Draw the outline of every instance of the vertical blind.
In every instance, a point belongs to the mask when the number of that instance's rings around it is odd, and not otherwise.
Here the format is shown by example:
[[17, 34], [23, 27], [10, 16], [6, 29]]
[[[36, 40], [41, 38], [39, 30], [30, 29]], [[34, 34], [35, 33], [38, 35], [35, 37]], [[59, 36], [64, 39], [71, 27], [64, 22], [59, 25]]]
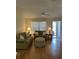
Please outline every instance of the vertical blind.
[[35, 31], [45, 31], [46, 29], [46, 25], [47, 27], [46, 22], [32, 22], [32, 30]]

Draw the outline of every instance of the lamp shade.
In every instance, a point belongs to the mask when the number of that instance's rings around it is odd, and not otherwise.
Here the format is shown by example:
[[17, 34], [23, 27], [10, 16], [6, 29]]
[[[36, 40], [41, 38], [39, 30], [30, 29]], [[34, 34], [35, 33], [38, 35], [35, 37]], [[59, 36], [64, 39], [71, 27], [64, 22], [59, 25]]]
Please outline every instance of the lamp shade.
[[28, 26], [27, 31], [30, 31], [32, 29], [29, 27]]
[[50, 26], [48, 29], [49, 31], [52, 30]]

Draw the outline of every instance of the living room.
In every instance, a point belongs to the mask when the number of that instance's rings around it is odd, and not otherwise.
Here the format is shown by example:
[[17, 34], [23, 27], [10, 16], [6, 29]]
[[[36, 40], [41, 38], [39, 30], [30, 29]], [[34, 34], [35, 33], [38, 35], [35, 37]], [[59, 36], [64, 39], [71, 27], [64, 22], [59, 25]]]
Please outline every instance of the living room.
[[[61, 32], [62, 34], [61, 29], [63, 28], [59, 27], [61, 26], [61, 22], [60, 20], [56, 21], [58, 20], [54, 21], [50, 20], [52, 21], [48, 20], [51, 19], [46, 17], [46, 18], [39, 17], [41, 18], [26, 18], [25, 20], [25, 24], [24, 22], [25, 26], [23, 30], [24, 31], [20, 31], [15, 34], [17, 34], [16, 38], [17, 36], [16, 41], [16, 48], [17, 56], [16, 54], [17, 59], [27, 59], [25, 58], [34, 59], [32, 58], [36, 59], [34, 58], [39, 59], [37, 58], [41, 59], [46, 58], [44, 59], [48, 58], [46, 59], [50, 58], [51, 59], [53, 58], [56, 59], [57, 58], [61, 59], [62, 55], [61, 52], [62, 54], [61, 49], [62, 51], [61, 42], [62, 44], [62, 39], [61, 36], [62, 38]], [[53, 22], [55, 22], [55, 28], [52, 27], [54, 26]], [[60, 26], [57, 27], [57, 25], [60, 25]], [[52, 54], [50, 52], [51, 50]], [[55, 57], [52, 56], [56, 55], [55, 56]], [[49, 57], [45, 57], [46, 56], [47, 56]], [[49, 56], [48, 55], [49, 52]], [[29, 19], [31, 20], [28, 20]], [[19, 41], [20, 40], [22, 41]], [[25, 42], [27, 43], [24, 43]], [[26, 53], [27, 52], [29, 53]], [[39, 55], [40, 54], [42, 55]], [[28, 57], [29, 56], [31, 57]]]
[[79, 0], [47, 0], [0, 0], [0, 59], [79, 59], [79, 6]]
[[[52, 58], [57, 59], [61, 59], [62, 57], [62, 47], [61, 42], [62, 44], [62, 37], [61, 39], [62, 35], [62, 6], [61, 4], [62, 0], [58, 1], [60, 0], [55, 1], [41, 0], [36, 1], [38, 0], [31, 1], [33, 0], [16, 0], [16, 58], [19, 59], [49, 59], [47, 58], [52, 59]], [[35, 3], [36, 2], [38, 3]]]

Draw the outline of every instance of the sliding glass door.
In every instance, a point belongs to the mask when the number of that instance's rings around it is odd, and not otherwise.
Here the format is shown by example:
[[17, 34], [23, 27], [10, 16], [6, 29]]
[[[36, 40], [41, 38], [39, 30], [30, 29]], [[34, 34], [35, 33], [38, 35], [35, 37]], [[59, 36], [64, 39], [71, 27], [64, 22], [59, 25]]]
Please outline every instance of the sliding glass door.
[[52, 29], [54, 33], [53, 37], [56, 38], [61, 38], [62, 30], [62, 22], [60, 21], [53, 21], [52, 24]]
[[53, 37], [56, 37], [56, 21], [53, 21], [52, 25]]

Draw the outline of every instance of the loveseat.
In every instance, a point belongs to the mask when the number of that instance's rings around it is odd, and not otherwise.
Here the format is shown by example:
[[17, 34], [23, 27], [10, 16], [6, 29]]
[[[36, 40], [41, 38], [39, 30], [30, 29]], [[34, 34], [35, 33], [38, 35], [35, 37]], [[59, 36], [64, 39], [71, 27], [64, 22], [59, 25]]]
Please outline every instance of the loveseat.
[[32, 44], [32, 40], [31, 36], [28, 35], [28, 38], [26, 34], [24, 36], [23, 34], [25, 33], [18, 33], [16, 36], [16, 49], [25, 49], [29, 48]]

